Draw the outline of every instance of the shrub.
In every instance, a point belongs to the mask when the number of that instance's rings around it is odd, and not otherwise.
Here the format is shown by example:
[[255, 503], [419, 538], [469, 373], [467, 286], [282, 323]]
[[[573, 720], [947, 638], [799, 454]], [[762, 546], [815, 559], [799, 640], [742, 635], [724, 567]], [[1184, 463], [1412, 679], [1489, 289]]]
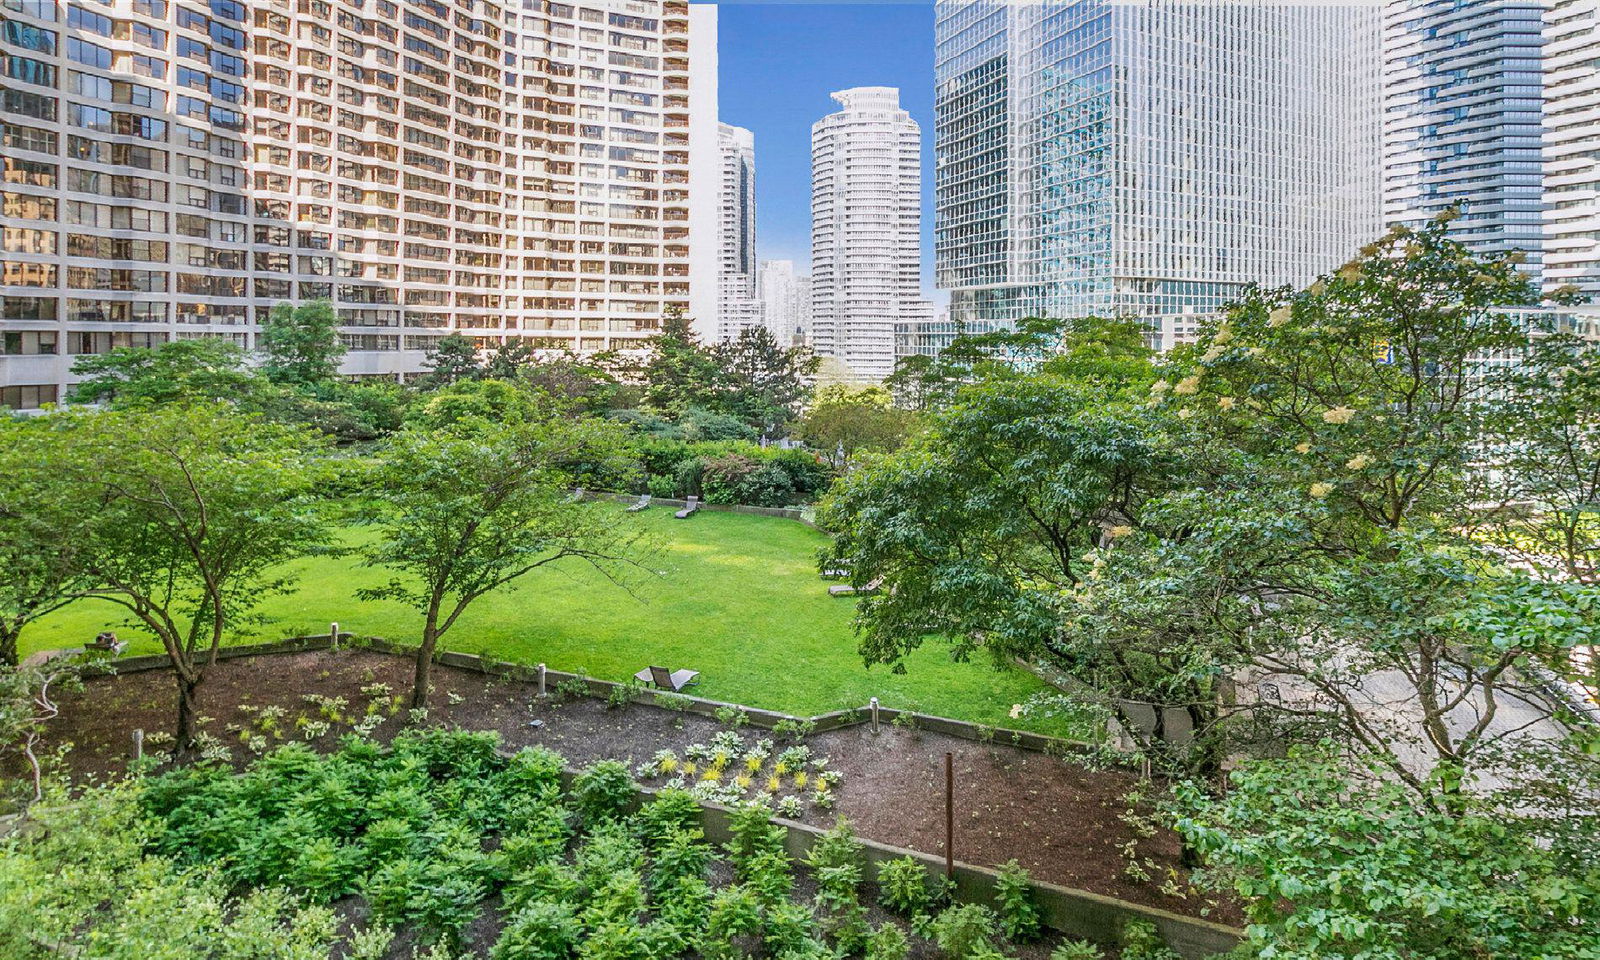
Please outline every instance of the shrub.
[[735, 807], [729, 815], [730, 840], [726, 845], [726, 850], [733, 858], [736, 871], [762, 853], [784, 856], [784, 830], [770, 822], [771, 810], [764, 803], [754, 802]]
[[995, 932], [996, 922], [993, 912], [981, 904], [954, 904], [941, 912], [931, 923], [930, 936], [950, 960], [968, 960], [983, 951], [993, 952], [991, 940]]
[[764, 906], [764, 931], [763, 944], [768, 954], [774, 956], [809, 952], [816, 944], [816, 922], [811, 910], [804, 905], [786, 900]]
[[913, 857], [907, 856], [881, 863], [878, 868], [879, 901], [888, 909], [908, 916], [930, 912], [937, 898], [928, 872], [920, 862]]
[[595, 763], [580, 772], [574, 781], [573, 796], [576, 808], [586, 821], [620, 817], [637, 796], [638, 789], [625, 764], [617, 761], [606, 760]]
[[713, 898], [705, 929], [705, 939], [701, 953], [708, 960], [724, 960], [740, 955], [735, 940], [741, 936], [759, 933], [762, 927], [760, 904], [754, 893], [744, 886], [732, 886], [717, 892]]
[[1154, 924], [1148, 921], [1136, 920], [1125, 924], [1122, 933], [1122, 960], [1178, 960], [1178, 955], [1168, 947]]
[[653, 801], [645, 805], [634, 817], [635, 830], [647, 846], [655, 846], [684, 832], [696, 828], [700, 815], [700, 805], [689, 792], [681, 789], [668, 788], [660, 791]]
[[1008, 939], [1020, 942], [1036, 938], [1040, 931], [1040, 914], [1034, 899], [1028, 872], [1013, 858], [999, 868], [995, 891], [995, 901], [1001, 929]]
[[1050, 956], [1050, 960], [1104, 960], [1105, 954], [1099, 947], [1086, 941], [1072, 940], [1063, 940], [1055, 947]]
[[491, 960], [564, 960], [571, 956], [579, 941], [582, 930], [571, 905], [557, 901], [534, 901], [512, 914], [491, 952]]
[[690, 881], [703, 880], [713, 857], [713, 848], [702, 840], [703, 835], [697, 830], [693, 832], [678, 830], [660, 844], [653, 858], [650, 879], [652, 894], [660, 899]]
[[909, 953], [909, 941], [904, 931], [894, 922], [885, 922], [868, 938], [865, 954], [866, 960], [907, 960]]

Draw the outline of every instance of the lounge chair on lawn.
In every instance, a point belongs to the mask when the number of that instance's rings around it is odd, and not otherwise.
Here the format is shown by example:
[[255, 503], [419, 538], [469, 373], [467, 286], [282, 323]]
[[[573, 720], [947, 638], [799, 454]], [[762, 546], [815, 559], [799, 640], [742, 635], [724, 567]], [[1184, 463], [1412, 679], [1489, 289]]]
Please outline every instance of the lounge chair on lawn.
[[627, 508], [626, 512], [639, 512], [648, 508], [651, 504], [651, 495], [647, 493], [641, 494], [636, 502]]
[[828, 588], [829, 595], [833, 597], [860, 595], [868, 595], [876, 593], [881, 585], [883, 578], [879, 577], [869, 582], [859, 589], [849, 585], [835, 585]]
[[675, 513], [676, 519], [686, 519], [699, 509], [699, 496], [691, 496], [687, 499], [685, 508]]
[[650, 666], [634, 674], [634, 679], [644, 684], [653, 684], [656, 688], [678, 692], [696, 682], [699, 675], [698, 671], [683, 669], [669, 672], [666, 668], [658, 666]]

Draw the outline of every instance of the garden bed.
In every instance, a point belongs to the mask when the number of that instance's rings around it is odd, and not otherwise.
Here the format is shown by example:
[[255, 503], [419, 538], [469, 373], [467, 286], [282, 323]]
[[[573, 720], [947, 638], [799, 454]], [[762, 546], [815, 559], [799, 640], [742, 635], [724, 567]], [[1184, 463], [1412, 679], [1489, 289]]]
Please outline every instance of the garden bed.
[[[1036, 879], [1188, 915], [1202, 915], [1202, 901], [1161, 892], [1162, 883], [1182, 876], [1175, 837], [1163, 832], [1141, 839], [1137, 825], [1125, 822], [1125, 796], [1139, 785], [1136, 777], [1116, 771], [1099, 771], [1000, 742], [981, 743], [923, 730], [864, 724], [808, 737], [804, 743], [841, 776], [827, 808], [806, 802], [803, 821], [824, 827], [841, 814], [866, 838], [942, 856], [944, 753], [954, 754], [956, 778], [956, 858], [978, 866], [995, 866], [1015, 857]], [[392, 735], [406, 721], [406, 710], [373, 705], [398, 699], [409, 687], [410, 661], [359, 649], [249, 657], [222, 661], [212, 668], [201, 691], [202, 728], [214, 745], [242, 760], [253, 755], [248, 742], [313, 737], [330, 743], [355, 723], [366, 723], [380, 740]], [[499, 732], [508, 748], [544, 744], [580, 765], [601, 759], [622, 759], [637, 769], [663, 750], [679, 755], [728, 728], [716, 719], [639, 704], [609, 708], [603, 700], [555, 691], [541, 701], [533, 684], [437, 665], [430, 721]], [[120, 773], [131, 755], [133, 730], [166, 731], [174, 714], [173, 684], [165, 669], [86, 679], [83, 689], [61, 695], [62, 715], [49, 727], [50, 746], [73, 743], [66, 763], [76, 779]], [[1124, 849], [1132, 842], [1149, 882], [1130, 877]], [[740, 732], [748, 742], [772, 734], [747, 728]], [[277, 732], [263, 733], [263, 707], [267, 709]], [[1212, 911], [1208, 919], [1233, 920], [1232, 910]]]

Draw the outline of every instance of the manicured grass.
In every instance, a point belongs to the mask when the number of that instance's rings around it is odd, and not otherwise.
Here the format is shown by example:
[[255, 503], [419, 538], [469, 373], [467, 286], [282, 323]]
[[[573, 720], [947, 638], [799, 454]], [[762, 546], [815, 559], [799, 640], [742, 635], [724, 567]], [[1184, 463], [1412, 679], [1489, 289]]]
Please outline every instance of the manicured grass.
[[[854, 601], [829, 597], [814, 560], [826, 537], [794, 521], [705, 511], [683, 522], [658, 507], [636, 517], [661, 536], [660, 577], [650, 577], [631, 595], [579, 563], [536, 571], [511, 588], [482, 598], [442, 639], [442, 647], [619, 680], [650, 664], [703, 671], [697, 695], [803, 715], [862, 705], [876, 695], [883, 704], [978, 722], [1067, 734], [1064, 724], [1008, 719], [1010, 707], [1046, 687], [1040, 680], [1019, 669], [994, 670], [987, 662], [954, 663], [942, 643], [929, 642], [908, 659], [904, 675], [861, 664], [850, 622]], [[414, 644], [420, 635], [420, 616], [394, 602], [355, 601], [355, 590], [386, 580], [386, 571], [360, 567], [354, 557], [297, 560], [298, 591], [269, 599], [260, 609], [271, 621], [239, 642], [326, 631], [331, 620], [354, 632]], [[104, 629], [116, 629], [132, 654], [160, 652], [151, 637], [124, 623], [119, 609], [104, 601], [82, 601], [24, 630], [23, 651], [79, 645]], [[351, 542], [370, 533], [355, 530]]]

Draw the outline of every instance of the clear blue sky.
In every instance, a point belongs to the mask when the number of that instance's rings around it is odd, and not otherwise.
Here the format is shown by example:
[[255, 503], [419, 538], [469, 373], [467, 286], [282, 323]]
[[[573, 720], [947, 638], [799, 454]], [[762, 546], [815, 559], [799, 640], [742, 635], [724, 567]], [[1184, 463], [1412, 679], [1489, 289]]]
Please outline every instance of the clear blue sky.
[[854, 86], [895, 86], [901, 90], [901, 104], [921, 126], [923, 141], [923, 286], [931, 292], [933, 69], [933, 5], [931, 1], [830, 3], [719, 0], [720, 119], [753, 130], [756, 144], [758, 256], [764, 259], [793, 259], [802, 272], [810, 272], [810, 129], [813, 122], [838, 108], [829, 93]]

